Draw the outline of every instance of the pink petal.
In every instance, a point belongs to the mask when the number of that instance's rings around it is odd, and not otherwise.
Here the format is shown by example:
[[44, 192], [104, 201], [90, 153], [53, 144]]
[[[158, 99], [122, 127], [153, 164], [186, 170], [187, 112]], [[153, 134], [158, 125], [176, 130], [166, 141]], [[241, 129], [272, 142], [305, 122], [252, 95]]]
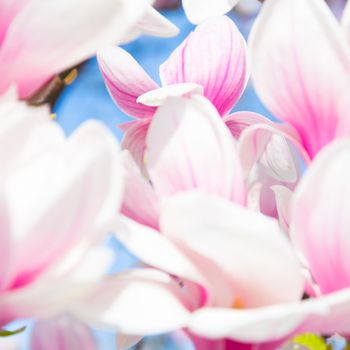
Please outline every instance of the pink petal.
[[[82, 1], [78, 0], [43, 1], [39, 0], [32, 0], [18, 14], [12, 21], [1, 46], [0, 63], [0, 74], [2, 78], [0, 82], [0, 92], [5, 91], [12, 82], [18, 86], [21, 97], [27, 97], [31, 94], [54, 75], [79, 63], [95, 54], [98, 49], [121, 41], [133, 25], [142, 17], [149, 5], [149, 1], [124, 1], [106, 0], [102, 5], [93, 0]], [[61, 20], [52, 20], [54, 17]]]
[[180, 98], [173, 98], [159, 108], [152, 122], [146, 139], [147, 147], [147, 166], [154, 188], [159, 195], [171, 195], [181, 191], [188, 191], [198, 188], [206, 192], [227, 198], [241, 203], [245, 203], [245, 192], [238, 155], [232, 138], [213, 106], [204, 98], [200, 96], [195, 96], [190, 99]]
[[255, 23], [250, 39], [250, 45], [252, 56], [253, 78], [257, 92], [263, 101], [277, 117], [293, 125], [300, 135], [303, 145], [311, 158], [325, 145], [335, 137], [338, 123], [344, 116], [338, 112], [337, 103], [347, 81], [350, 64], [349, 50], [336, 20], [324, 1], [312, 0], [271, 0], [263, 7], [259, 17]]
[[146, 106], [137, 102], [137, 98], [144, 93], [158, 88], [158, 86], [135, 60], [131, 55], [124, 50], [118, 47], [111, 47], [98, 53], [98, 60], [100, 69], [111, 96], [119, 107], [126, 113], [131, 116], [138, 118], [151, 117], [155, 112], [156, 108]]
[[124, 155], [124, 166], [126, 173], [124, 195], [121, 212], [130, 218], [140, 223], [154, 228], [158, 228], [158, 219], [159, 213], [158, 202], [158, 198], [151, 185], [142, 175], [140, 171], [127, 152]]
[[146, 147], [146, 138], [152, 118], [145, 118], [144, 119], [128, 122], [118, 126], [124, 131], [124, 136], [121, 144], [122, 148], [128, 150], [132, 156], [135, 162], [140, 169], [144, 169], [145, 165], [145, 160], [144, 155]]
[[176, 49], [165, 63], [160, 68], [160, 73], [163, 84], [166, 85], [177, 83], [194, 83], [203, 86], [204, 94], [214, 105], [220, 114], [224, 115], [231, 110], [240, 97], [246, 85], [247, 77], [246, 49], [244, 39], [232, 21], [226, 16], [211, 19], [198, 26], [192, 34]]
[[49, 349], [54, 350], [95, 350], [97, 345], [95, 341], [91, 330], [82, 322], [68, 315], [61, 315], [52, 319], [40, 320], [36, 322], [33, 328], [31, 338], [31, 350], [45, 350]]
[[[161, 212], [160, 226], [165, 235], [215, 263], [230, 279], [234, 297], [231, 306], [237, 302], [248, 308], [295, 301], [301, 297], [304, 283], [299, 264], [289, 243], [279, 229], [276, 221], [253, 211], [219, 198], [197, 193], [180, 195], [167, 201], [164, 208]], [[217, 289], [222, 288], [218, 284]]]
[[350, 142], [346, 140], [338, 140], [323, 150], [311, 165], [296, 191], [291, 206], [291, 236], [305, 257], [310, 267], [312, 275], [324, 294], [350, 286], [350, 276], [349, 249], [350, 245], [348, 231], [350, 223], [347, 211], [350, 194], [349, 180], [350, 172]]

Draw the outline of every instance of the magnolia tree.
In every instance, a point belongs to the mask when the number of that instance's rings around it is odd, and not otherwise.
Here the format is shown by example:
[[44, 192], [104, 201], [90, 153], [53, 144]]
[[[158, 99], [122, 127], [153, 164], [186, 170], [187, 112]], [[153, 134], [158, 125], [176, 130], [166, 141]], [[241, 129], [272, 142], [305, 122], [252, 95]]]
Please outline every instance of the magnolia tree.
[[[173, 332], [175, 339], [189, 339], [198, 350], [346, 349], [350, 330], [350, 217], [348, 212], [350, 193], [350, 123], [348, 90], [350, 86], [350, 4], [332, 3], [343, 10], [340, 22], [324, 0], [266, 0], [262, 4], [245, 0], [182, 0], [185, 13], [197, 26], [159, 68], [161, 85], [157, 84], [127, 51], [115, 45], [131, 41], [141, 34], [169, 37], [177, 34], [178, 29], [152, 7], [152, 0], [0, 0], [0, 225], [0, 349], [20, 349], [25, 328], [12, 327], [11, 322], [26, 318], [36, 319], [30, 335], [30, 348], [36, 350], [94, 350], [99, 348], [91, 327], [117, 331], [115, 345], [119, 349], [130, 348], [147, 336]], [[71, 77], [70, 70], [95, 53], [107, 89], [117, 106], [134, 120], [120, 125], [124, 133], [121, 145], [101, 122], [86, 121], [69, 136], [65, 136], [61, 127], [53, 119], [48, 102]], [[119, 274], [109, 274], [115, 254], [105, 242], [111, 232], [140, 262]], [[249, 110], [231, 112], [251, 79], [257, 95], [279, 122]], [[250, 13], [259, 11], [247, 43], [234, 22], [226, 15], [236, 4]]]

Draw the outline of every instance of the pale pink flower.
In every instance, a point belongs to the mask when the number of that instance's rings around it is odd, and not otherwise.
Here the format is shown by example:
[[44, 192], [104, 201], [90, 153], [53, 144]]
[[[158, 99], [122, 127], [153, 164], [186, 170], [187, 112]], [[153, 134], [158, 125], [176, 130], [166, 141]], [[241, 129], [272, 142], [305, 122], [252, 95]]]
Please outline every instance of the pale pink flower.
[[149, 125], [157, 108], [170, 96], [187, 96], [201, 92], [213, 103], [222, 117], [229, 113], [243, 92], [248, 78], [245, 41], [233, 22], [226, 16], [211, 19], [197, 27], [160, 67], [160, 75], [163, 87], [159, 87], [127, 52], [120, 48], [115, 47], [102, 51], [98, 55], [99, 64], [108, 89], [113, 99], [124, 112], [137, 119], [121, 126], [125, 132], [123, 147], [129, 150], [138, 164], [142, 167], [146, 136]]
[[167, 36], [177, 33], [176, 28], [150, 7], [150, 0], [105, 0], [101, 1], [89, 0], [0, 0], [0, 18], [0, 94], [5, 92], [11, 84], [17, 85], [20, 97], [25, 98], [31, 95], [54, 75], [77, 64], [91, 56], [100, 48], [132, 38], [141, 32]]
[[69, 138], [65, 137], [61, 128], [51, 120], [47, 107], [34, 108], [16, 100], [16, 96], [10, 92], [0, 97], [0, 157], [1, 161], [0, 202], [1, 231], [0, 238], [0, 327], [15, 319], [25, 317], [39, 317], [63, 311], [77, 298], [89, 292], [102, 277], [110, 262], [110, 253], [103, 247], [99, 246], [111, 228], [115, 214], [119, 208], [122, 192], [122, 174], [118, 148], [113, 137], [104, 126], [96, 122], [87, 122], [74, 132]]

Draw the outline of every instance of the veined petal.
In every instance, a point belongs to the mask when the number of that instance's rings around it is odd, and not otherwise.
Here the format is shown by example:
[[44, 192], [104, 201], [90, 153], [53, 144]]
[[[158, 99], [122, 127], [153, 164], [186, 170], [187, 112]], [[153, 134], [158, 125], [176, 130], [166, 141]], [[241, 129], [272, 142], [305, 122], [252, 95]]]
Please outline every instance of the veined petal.
[[135, 0], [131, 1], [117, 0], [106, 0], [99, 2], [92, 0], [68, 0], [50, 1], [32, 0], [23, 9], [12, 22], [1, 47], [0, 61], [1, 73], [0, 91], [4, 91], [8, 86], [12, 82], [18, 85], [21, 97], [26, 97], [33, 93], [38, 87], [57, 73], [75, 65], [95, 54], [98, 49], [121, 41], [128, 31], [147, 10], [149, 4], [149, 0]]
[[154, 228], [158, 228], [158, 218], [159, 214], [158, 201], [159, 200], [154, 190], [151, 185], [142, 175], [139, 169], [128, 153], [124, 153], [125, 181], [125, 189], [121, 212], [130, 218], [140, 223]]
[[161, 212], [160, 225], [162, 232], [172, 239], [187, 246], [199, 254], [211, 260], [231, 277], [232, 289], [243, 307], [256, 307], [273, 304], [296, 301], [301, 297], [304, 283], [300, 267], [291, 247], [285, 237], [279, 229], [276, 221], [248, 209], [222, 199], [197, 193], [179, 195], [165, 202], [164, 208]]
[[154, 188], [159, 195], [171, 195], [181, 191], [187, 191], [199, 188], [203, 191], [230, 199], [240, 203], [245, 203], [245, 190], [241, 173], [240, 163], [233, 139], [214, 107], [203, 97], [194, 95], [191, 99], [179, 98], [173, 98], [159, 108], [152, 122], [146, 139], [147, 147], [147, 166]]
[[300, 135], [303, 145], [311, 158], [325, 145], [335, 137], [339, 120], [347, 117], [340, 114], [337, 107], [339, 96], [344, 89], [344, 85], [349, 78], [350, 56], [346, 41], [335, 18], [324, 1], [312, 0], [271, 0], [266, 2], [254, 26], [249, 42], [252, 55], [252, 74], [256, 89], [260, 97], [276, 116], [293, 125]]
[[202, 22], [207, 18], [215, 16], [222, 15], [230, 11], [233, 7], [239, 0], [218, 0], [214, 2], [211, 0], [183, 0], [183, 6], [186, 14], [190, 21], [195, 24]]
[[91, 330], [82, 322], [69, 315], [61, 315], [54, 318], [40, 320], [36, 322], [33, 328], [31, 338], [31, 350], [45, 350], [49, 349], [56, 350], [78, 350], [82, 349], [91, 350], [95, 350], [97, 345]]
[[[240, 97], [246, 85], [247, 79], [247, 62], [245, 41], [235, 25], [228, 17], [222, 16], [211, 19], [198, 26], [176, 50], [172, 54], [169, 58], [160, 68], [160, 75], [164, 85], [179, 83], [193, 83], [201, 85], [204, 90], [204, 94], [214, 105], [217, 109], [220, 115], [224, 115], [231, 110]], [[201, 9], [205, 7], [202, 0], [200, 2]], [[208, 3], [215, 3], [210, 0]]]
[[98, 54], [98, 60], [100, 69], [111, 96], [119, 107], [126, 113], [131, 116], [138, 118], [151, 117], [155, 112], [156, 108], [147, 106], [137, 102], [137, 98], [144, 93], [158, 88], [158, 86], [149, 76], [130, 54], [118, 47], [110, 47], [107, 49], [101, 50]]
[[349, 249], [350, 245], [348, 231], [350, 220], [347, 210], [349, 205], [350, 191], [349, 181], [350, 171], [350, 142], [346, 140], [338, 140], [331, 144], [323, 150], [310, 166], [296, 191], [291, 204], [291, 236], [297, 246], [301, 251], [309, 264], [312, 275], [324, 294], [350, 286], [350, 276]]

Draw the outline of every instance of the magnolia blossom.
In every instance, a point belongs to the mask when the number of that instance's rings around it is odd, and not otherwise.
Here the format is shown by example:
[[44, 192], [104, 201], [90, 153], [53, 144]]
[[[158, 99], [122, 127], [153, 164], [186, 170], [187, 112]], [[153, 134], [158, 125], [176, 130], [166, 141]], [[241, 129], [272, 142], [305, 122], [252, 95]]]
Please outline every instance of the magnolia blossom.
[[[232, 21], [223, 15], [207, 21], [197, 27], [160, 68], [160, 74], [163, 85], [161, 89], [146, 73], [127, 52], [119, 48], [113, 48], [99, 53], [98, 57], [101, 69], [111, 96], [123, 111], [137, 119], [121, 126], [125, 133], [122, 146], [131, 152], [136, 162], [142, 170], [145, 166], [145, 152], [147, 135], [150, 124], [157, 109], [170, 96], [188, 96], [203, 93], [214, 105], [235, 139], [239, 138], [244, 130], [252, 125], [262, 125], [268, 128], [279, 128], [280, 135], [268, 135], [259, 142], [259, 152], [245, 149], [253, 147], [248, 142], [253, 142], [253, 138], [247, 138], [246, 144], [242, 147], [243, 175], [248, 178], [248, 185], [254, 205], [263, 212], [272, 216], [278, 216], [274, 195], [270, 188], [275, 185], [281, 185], [292, 190], [300, 175], [300, 167], [285, 139], [291, 139], [295, 143], [294, 137], [289, 130], [280, 130], [279, 126], [260, 115], [249, 112], [229, 113], [243, 92], [248, 78], [248, 72], [245, 41]], [[263, 156], [255, 175], [251, 176], [251, 171], [259, 156]], [[197, 133], [193, 125], [193, 134]], [[152, 204], [148, 210], [152, 210]]]
[[232, 21], [226, 17], [216, 17], [198, 26], [160, 67], [160, 75], [163, 87], [159, 87], [127, 52], [120, 48], [113, 47], [98, 54], [99, 65], [109, 91], [113, 99], [124, 112], [137, 119], [121, 126], [125, 132], [123, 147], [129, 150], [138, 164], [142, 166], [147, 131], [154, 114], [159, 106], [170, 96], [188, 96], [192, 94], [203, 93], [214, 105], [222, 116], [227, 115], [238, 100], [244, 90], [248, 77], [247, 73], [246, 52], [244, 39]]
[[[200, 335], [212, 338], [225, 338], [225, 334], [215, 334], [206, 328], [202, 330], [196, 320], [199, 310], [217, 308], [228, 310], [247, 308], [256, 312], [256, 308], [299, 301], [304, 289], [304, 279], [301, 268], [286, 237], [281, 232], [276, 221], [243, 207], [245, 195], [238, 155], [231, 135], [213, 106], [201, 96], [188, 99], [174, 98], [159, 108], [152, 122], [147, 141], [148, 170], [156, 193], [160, 196], [157, 215], [156, 230], [140, 223], [151, 207], [146, 197], [153, 189], [145, 182], [141, 185], [142, 178], [135, 176], [133, 198], [128, 203], [133, 203], [135, 212], [140, 214], [139, 223], [126, 218], [116, 228], [117, 235], [130, 251], [151, 268], [132, 270], [107, 281], [86, 302], [90, 307], [77, 307], [79, 316], [91, 320], [97, 320], [103, 324], [116, 326], [123, 334], [140, 335], [159, 333], [186, 327]], [[271, 334], [265, 336], [259, 329], [249, 333], [238, 329], [226, 337], [240, 341], [265, 341], [275, 339]], [[239, 328], [247, 322], [245, 314], [238, 313], [236, 323]], [[276, 339], [289, 325], [288, 321], [286, 326], [275, 333]], [[131, 192], [131, 186], [125, 190], [127, 198]], [[192, 193], [194, 189], [200, 190], [206, 194]], [[188, 194], [175, 195], [184, 191]]]
[[10, 92], [0, 98], [1, 188], [1, 213], [0, 308], [0, 327], [5, 326], [9, 322], [18, 318], [48, 316], [68, 309], [71, 303], [90, 292], [103, 275], [111, 260], [110, 252], [101, 245], [110, 229], [115, 215], [119, 208], [122, 192], [122, 175], [118, 148], [112, 135], [98, 122], [87, 122], [66, 139], [60, 127], [49, 119], [49, 113], [46, 107], [34, 108], [16, 100], [16, 95]]
[[158, 227], [159, 207], [163, 198], [195, 189], [200, 189], [208, 193], [222, 197], [244, 205], [247, 197], [237, 146], [229, 131], [222, 122], [220, 116], [214, 107], [203, 96], [194, 96], [190, 99], [182, 98], [171, 98], [164, 106], [160, 107], [153, 119], [146, 140], [146, 148], [147, 160], [146, 169], [150, 182], [145, 179], [136, 165], [128, 155], [125, 156], [126, 184], [122, 208], [124, 214], [141, 223], [156, 228]]
[[31, 95], [56, 74], [77, 64], [91, 56], [100, 48], [113, 43], [118, 43], [134, 37], [141, 32], [166, 36], [176, 34], [176, 28], [151, 8], [149, 0], [105, 0], [101, 1], [89, 0], [50, 0], [46, 1], [38, 0], [0, 0], [0, 18], [0, 94], [5, 92], [11, 84], [16, 84], [21, 98], [25, 98]]
[[[294, 333], [313, 332], [324, 334], [349, 334], [350, 295], [347, 242], [348, 217], [345, 210], [349, 196], [347, 179], [350, 174], [350, 140], [340, 140], [326, 147], [314, 160], [296, 190], [291, 203], [290, 234], [294, 247], [280, 230], [277, 221], [213, 194], [192, 192], [169, 196], [161, 201], [159, 212], [159, 227], [157, 231], [125, 217], [116, 230], [118, 236], [129, 250], [142, 260], [149, 268], [131, 270], [108, 281], [84, 302], [90, 306], [80, 308], [79, 314], [89, 320], [98, 320], [101, 324], [116, 327], [126, 334], [137, 335], [156, 334], [186, 327], [192, 334], [218, 341], [212, 343], [213, 349], [251, 347], [233, 343], [238, 342], [249, 344], [275, 342], [272, 348]], [[170, 189], [174, 188], [175, 180], [182, 186], [185, 178], [178, 175], [185, 164], [181, 159], [187, 159], [187, 168], [183, 171], [210, 184], [212, 179], [210, 169], [201, 168], [200, 153], [210, 158], [214, 155], [206, 147], [202, 150], [182, 132], [182, 139], [175, 137], [183, 122], [190, 120], [188, 115], [177, 125], [172, 128], [174, 138], [159, 136], [159, 155], [150, 163], [158, 163], [160, 169], [166, 169], [163, 165], [170, 149], [176, 149], [172, 143], [183, 143], [170, 159], [174, 164], [174, 172], [163, 172]], [[215, 145], [215, 134], [221, 119], [204, 116], [201, 121], [196, 120], [197, 131], [208, 145]], [[312, 278], [306, 285], [302, 267], [296, 256], [303, 256], [302, 261]], [[309, 299], [301, 300], [306, 287]], [[211, 127], [213, 131], [211, 137], [206, 130]], [[156, 117], [152, 124], [161, 123]], [[161, 149], [166, 149], [163, 159]], [[160, 110], [168, 108], [166, 103]], [[195, 148], [198, 154], [193, 156]]]
[[[255, 87], [260, 97], [269, 109], [278, 117], [289, 125], [290, 139], [301, 152], [306, 160], [311, 159], [327, 144], [336, 138], [350, 135], [350, 125], [348, 115], [348, 86], [350, 79], [350, 51], [348, 46], [350, 26], [350, 4], [344, 11], [340, 26], [325, 2], [316, 0], [266, 0], [264, 5], [253, 27], [249, 43], [252, 59], [252, 74]], [[281, 132], [275, 128], [267, 128], [263, 126], [254, 128], [246, 135], [248, 144], [254, 142], [259, 145], [259, 139], [264, 137], [268, 134]], [[259, 149], [255, 147], [252, 151], [259, 153]]]

